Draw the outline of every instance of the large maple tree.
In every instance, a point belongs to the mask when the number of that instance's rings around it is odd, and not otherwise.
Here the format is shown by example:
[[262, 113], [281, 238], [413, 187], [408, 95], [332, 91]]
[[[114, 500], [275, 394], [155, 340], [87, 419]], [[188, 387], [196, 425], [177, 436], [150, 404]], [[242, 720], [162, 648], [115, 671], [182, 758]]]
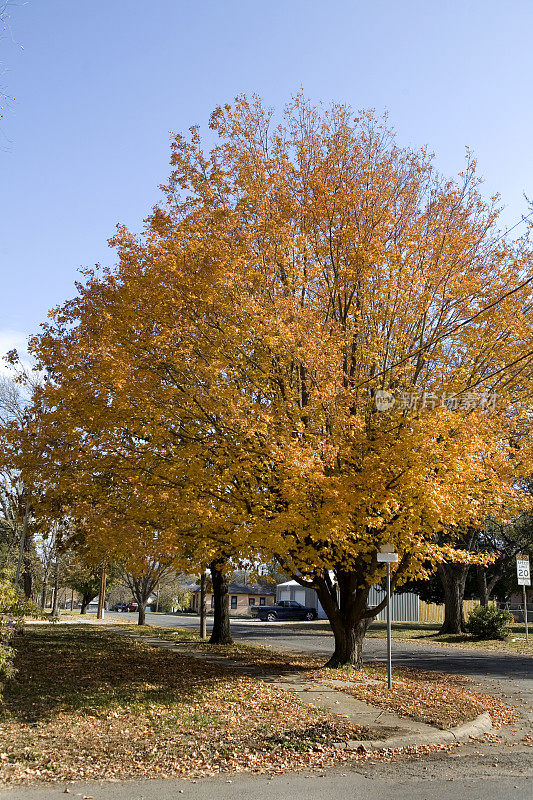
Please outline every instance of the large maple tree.
[[342, 105], [320, 111], [297, 96], [278, 125], [257, 99], [240, 98], [211, 116], [215, 145], [204, 151], [198, 130], [172, 141], [172, 172], [162, 202], [149, 218], [142, 238], [120, 227], [113, 241], [120, 255], [117, 268], [88, 276], [76, 299], [65, 306], [34, 344], [34, 351], [51, 376], [49, 404], [69, 438], [109, 459], [141, 499], [139, 514], [149, 505], [161, 511], [163, 530], [185, 528], [226, 553], [276, 558], [303, 585], [315, 588], [336, 637], [331, 664], [360, 663], [365, 630], [380, 608], [368, 607], [369, 588], [384, 576], [376, 555], [386, 543], [400, 553], [392, 584], [426, 575], [444, 560], [484, 559], [453, 548], [454, 535], [490, 516], [502, 518], [524, 503], [516, 477], [530, 472], [528, 427], [532, 370], [531, 336], [532, 262], [527, 236], [514, 242], [500, 235], [497, 206], [482, 199], [472, 157], [456, 181], [442, 179], [429, 154], [400, 148], [386, 125], [371, 114], [356, 115]]

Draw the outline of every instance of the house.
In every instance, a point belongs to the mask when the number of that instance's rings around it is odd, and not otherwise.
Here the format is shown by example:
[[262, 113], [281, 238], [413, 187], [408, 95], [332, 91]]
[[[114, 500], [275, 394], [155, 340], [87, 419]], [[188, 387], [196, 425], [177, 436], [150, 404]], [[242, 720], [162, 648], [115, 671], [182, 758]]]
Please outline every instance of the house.
[[[276, 596], [274, 587], [270, 588], [259, 585], [247, 585], [234, 583], [230, 583], [228, 588], [230, 599], [230, 615], [240, 615], [249, 614], [252, 607], [256, 605], [270, 605], [275, 602]], [[199, 614], [200, 602], [200, 588], [197, 584], [190, 587], [192, 599], [191, 602], [191, 609]], [[206, 601], [208, 613], [214, 609], [214, 596], [211, 587], [208, 585], [206, 592]]]
[[[302, 587], [295, 579], [277, 585], [276, 591], [276, 601], [285, 600], [293, 600], [317, 610], [318, 618], [323, 619], [327, 618], [315, 590]], [[410, 592], [392, 593], [391, 605], [392, 621], [419, 622], [419, 596]], [[368, 601], [370, 607], [376, 606], [385, 597], [385, 592], [378, 586], [371, 586]], [[386, 608], [375, 617], [379, 621], [386, 621]]]

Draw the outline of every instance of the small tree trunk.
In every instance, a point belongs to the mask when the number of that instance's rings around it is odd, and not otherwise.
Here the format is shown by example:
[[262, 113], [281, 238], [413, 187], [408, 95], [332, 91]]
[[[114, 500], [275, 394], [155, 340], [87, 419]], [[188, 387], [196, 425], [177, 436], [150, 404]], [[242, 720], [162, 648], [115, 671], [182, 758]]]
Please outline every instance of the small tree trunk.
[[228, 580], [227, 576], [223, 570], [226, 563], [226, 559], [220, 559], [212, 562], [210, 566], [214, 599], [214, 618], [212, 634], [209, 641], [213, 644], [221, 644], [228, 645], [233, 643], [230, 627], [229, 601]]
[[463, 607], [463, 602], [466, 579], [468, 571], [468, 565], [458, 564], [440, 564], [438, 567], [438, 573], [443, 586], [445, 598], [445, 617], [439, 633], [460, 634], [466, 631]]
[[145, 625], [146, 608], [145, 604], [139, 603], [138, 606], [138, 625]]
[[479, 598], [481, 606], [488, 606], [489, 600], [489, 592], [487, 584], [486, 575], [486, 567], [480, 564], [477, 564], [475, 570], [476, 568], [476, 579], [477, 581]]
[[40, 606], [44, 610], [46, 606], [47, 587], [47, 583], [48, 577], [46, 574], [43, 580], [43, 585], [42, 589]]
[[104, 616], [104, 609], [106, 589], [106, 582], [107, 578], [106, 569], [105, 563], [101, 568], [100, 581], [99, 598], [97, 614], [97, 619], [102, 619]]

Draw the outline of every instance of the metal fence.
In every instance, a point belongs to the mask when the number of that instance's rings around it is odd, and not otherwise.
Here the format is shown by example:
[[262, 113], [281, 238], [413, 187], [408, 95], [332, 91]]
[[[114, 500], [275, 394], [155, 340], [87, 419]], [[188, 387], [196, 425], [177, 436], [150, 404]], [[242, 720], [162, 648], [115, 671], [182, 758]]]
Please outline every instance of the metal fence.
[[[404, 593], [393, 593], [391, 603], [391, 615], [392, 621], [399, 622], [419, 622], [419, 600], [418, 595], [408, 592]], [[368, 602], [370, 608], [377, 605], [384, 599], [386, 592], [379, 587], [371, 586]], [[386, 608], [375, 617], [379, 621], [386, 621]]]

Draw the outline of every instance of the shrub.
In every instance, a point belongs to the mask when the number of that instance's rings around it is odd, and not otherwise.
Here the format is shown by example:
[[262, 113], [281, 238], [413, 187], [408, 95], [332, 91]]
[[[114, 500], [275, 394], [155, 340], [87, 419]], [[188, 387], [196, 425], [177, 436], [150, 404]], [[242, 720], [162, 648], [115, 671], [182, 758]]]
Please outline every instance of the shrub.
[[13, 650], [10, 646], [11, 639], [15, 633], [23, 631], [24, 616], [40, 616], [41, 612], [35, 604], [25, 598], [20, 590], [12, 585], [12, 574], [0, 570], [0, 700], [1, 696], [2, 683], [14, 674], [13, 661]]
[[469, 633], [473, 636], [482, 639], [503, 639], [510, 634], [510, 624], [513, 620], [512, 614], [506, 610], [501, 610], [494, 606], [478, 606], [470, 612], [466, 628]]

